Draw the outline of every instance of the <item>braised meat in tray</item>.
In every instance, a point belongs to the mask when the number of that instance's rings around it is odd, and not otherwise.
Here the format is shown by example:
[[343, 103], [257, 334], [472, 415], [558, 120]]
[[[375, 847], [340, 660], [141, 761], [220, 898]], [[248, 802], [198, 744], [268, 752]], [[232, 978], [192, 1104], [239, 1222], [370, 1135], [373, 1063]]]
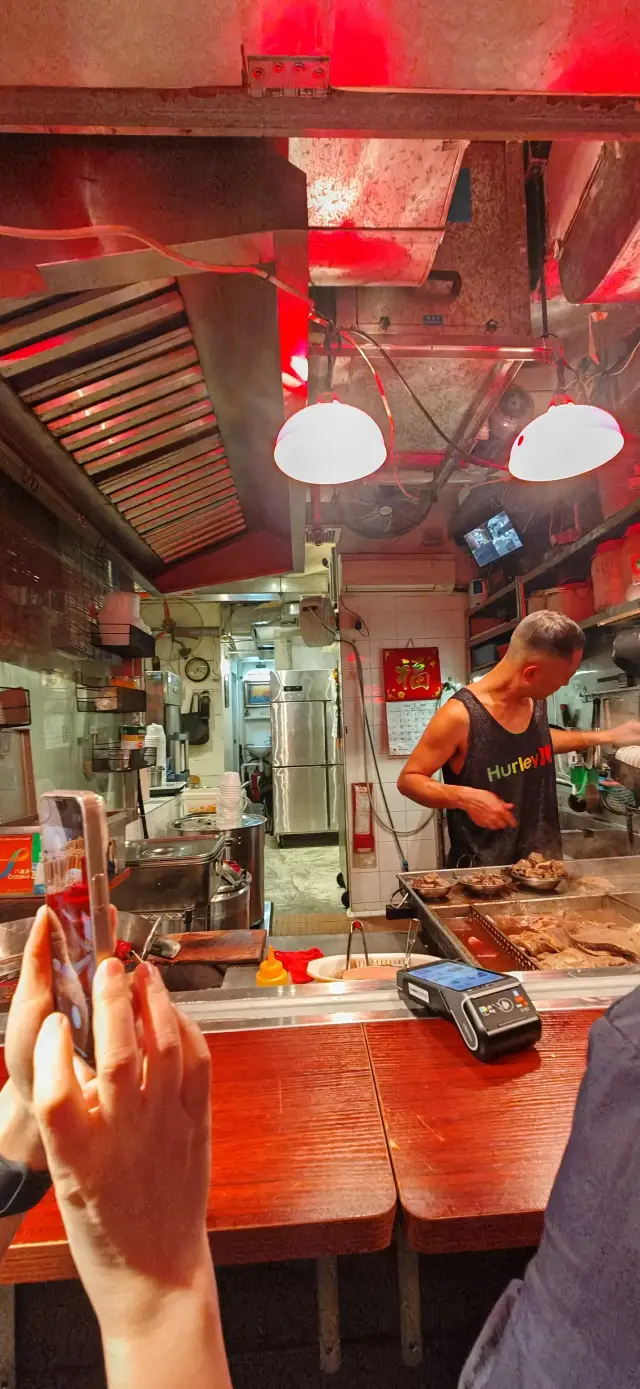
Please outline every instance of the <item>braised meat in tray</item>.
[[607, 913], [603, 920], [591, 918], [575, 910], [566, 910], [556, 914], [534, 913], [496, 918], [495, 924], [508, 939], [528, 955], [542, 969], [557, 969], [607, 967], [640, 963], [640, 924], [636, 925]]

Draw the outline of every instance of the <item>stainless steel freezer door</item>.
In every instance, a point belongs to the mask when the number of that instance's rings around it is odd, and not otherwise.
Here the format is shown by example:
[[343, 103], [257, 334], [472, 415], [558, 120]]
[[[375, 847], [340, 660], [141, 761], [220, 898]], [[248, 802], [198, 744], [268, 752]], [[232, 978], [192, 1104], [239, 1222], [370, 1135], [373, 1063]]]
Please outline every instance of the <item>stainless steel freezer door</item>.
[[322, 766], [288, 767], [273, 768], [274, 817], [274, 830], [277, 835], [297, 835], [326, 833], [328, 829], [326, 767]]
[[298, 702], [313, 700], [336, 700], [336, 686], [333, 671], [319, 670], [321, 671], [283, 671], [271, 673], [271, 701]]
[[273, 702], [271, 708], [272, 748], [272, 767], [321, 765], [326, 762], [325, 741], [325, 704], [321, 701], [305, 701], [301, 702]]
[[326, 749], [326, 759], [329, 764], [337, 763], [340, 755], [337, 746], [338, 732], [338, 707], [336, 702], [326, 702], [325, 707]]
[[344, 810], [344, 770], [342, 762], [327, 766], [328, 814], [328, 827], [331, 832], [338, 832], [343, 824], [345, 819]]

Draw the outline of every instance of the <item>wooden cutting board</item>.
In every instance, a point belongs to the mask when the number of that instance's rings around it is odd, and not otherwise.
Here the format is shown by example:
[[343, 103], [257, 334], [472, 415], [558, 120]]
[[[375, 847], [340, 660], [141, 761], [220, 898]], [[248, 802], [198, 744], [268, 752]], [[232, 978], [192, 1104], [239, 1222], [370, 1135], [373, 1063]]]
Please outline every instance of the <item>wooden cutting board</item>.
[[223, 965], [259, 964], [262, 960], [267, 932], [263, 929], [239, 930], [183, 933], [170, 935], [169, 939], [177, 941], [181, 947], [180, 953], [175, 959], [175, 964], [198, 963], [213, 963]]

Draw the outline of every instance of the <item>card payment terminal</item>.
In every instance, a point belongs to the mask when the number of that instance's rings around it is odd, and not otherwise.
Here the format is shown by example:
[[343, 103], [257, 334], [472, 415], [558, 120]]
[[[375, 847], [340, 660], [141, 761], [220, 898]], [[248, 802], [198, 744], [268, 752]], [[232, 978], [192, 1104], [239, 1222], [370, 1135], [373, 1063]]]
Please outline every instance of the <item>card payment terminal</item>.
[[541, 1037], [541, 1020], [525, 990], [514, 976], [491, 972], [460, 961], [444, 961], [399, 971], [397, 977], [398, 987], [412, 1005], [419, 1005], [429, 1013], [453, 1021], [470, 1051], [483, 1061], [490, 1061], [509, 1052], [533, 1045]]

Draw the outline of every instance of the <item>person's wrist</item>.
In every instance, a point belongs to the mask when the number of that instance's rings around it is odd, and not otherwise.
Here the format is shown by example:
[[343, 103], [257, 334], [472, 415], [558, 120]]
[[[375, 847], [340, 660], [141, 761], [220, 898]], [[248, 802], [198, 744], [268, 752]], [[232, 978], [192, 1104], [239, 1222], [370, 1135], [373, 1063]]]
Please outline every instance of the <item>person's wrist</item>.
[[182, 1383], [187, 1363], [189, 1378], [195, 1383], [219, 1384], [221, 1389], [231, 1389], [225, 1350], [214, 1271], [210, 1259], [205, 1276], [195, 1285], [174, 1289], [163, 1298], [154, 1315], [134, 1328], [124, 1325], [116, 1334], [107, 1334], [100, 1323], [107, 1381], [117, 1389], [132, 1389], [133, 1385], [153, 1383]]
[[8, 1079], [0, 1092], [0, 1155], [11, 1161], [25, 1163], [31, 1171], [47, 1171], [47, 1160], [35, 1117], [26, 1104], [12, 1080]]
[[206, 1232], [203, 1232], [202, 1242], [189, 1269], [173, 1279], [167, 1271], [157, 1277], [132, 1272], [126, 1280], [127, 1286], [126, 1297], [122, 1298], [122, 1279], [119, 1275], [113, 1303], [109, 1290], [102, 1296], [102, 1290], [96, 1288], [92, 1301], [100, 1326], [104, 1347], [122, 1347], [131, 1343], [140, 1344], [146, 1337], [155, 1338], [171, 1324], [180, 1322], [181, 1318], [198, 1317], [200, 1311], [210, 1305], [217, 1310], [217, 1293], [214, 1270]]

